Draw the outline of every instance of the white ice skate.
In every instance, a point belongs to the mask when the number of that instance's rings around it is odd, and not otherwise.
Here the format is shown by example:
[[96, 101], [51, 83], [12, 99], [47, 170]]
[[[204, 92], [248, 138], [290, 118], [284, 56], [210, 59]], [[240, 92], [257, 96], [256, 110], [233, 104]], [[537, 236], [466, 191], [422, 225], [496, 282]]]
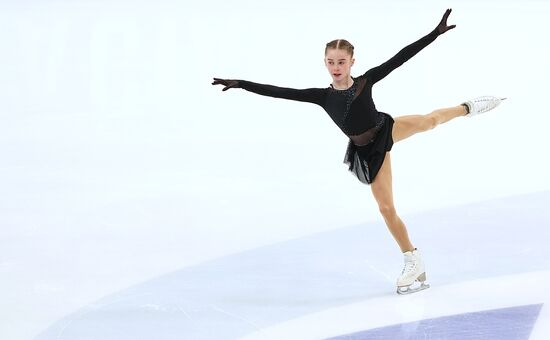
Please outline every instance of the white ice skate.
[[470, 117], [483, 113], [487, 112], [497, 107], [501, 102], [507, 98], [500, 98], [492, 96], [483, 96], [461, 103], [468, 107], [469, 113], [465, 116]]
[[[426, 282], [425, 266], [419, 253], [416, 249], [413, 251], [404, 252], [404, 267], [401, 275], [397, 280], [397, 294], [408, 294], [417, 292], [431, 287]], [[416, 282], [420, 283], [413, 286]]]

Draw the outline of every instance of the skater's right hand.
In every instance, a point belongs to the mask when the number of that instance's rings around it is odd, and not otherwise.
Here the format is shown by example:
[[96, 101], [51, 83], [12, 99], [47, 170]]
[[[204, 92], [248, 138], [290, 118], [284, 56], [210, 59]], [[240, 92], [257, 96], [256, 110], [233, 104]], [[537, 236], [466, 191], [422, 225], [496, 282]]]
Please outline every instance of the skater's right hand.
[[442, 34], [446, 32], [451, 29], [455, 28], [457, 26], [455, 25], [450, 25], [450, 27], [447, 23], [447, 20], [452, 10], [453, 9], [447, 9], [438, 25], [435, 30], [439, 33], [437, 34]]
[[229, 89], [230, 88], [238, 88], [239, 86], [239, 81], [237, 80], [232, 80], [216, 78], [212, 78], [215, 80], [212, 83], [212, 85], [218, 85], [218, 84], [226, 86], [221, 90], [224, 91], [225, 91]]

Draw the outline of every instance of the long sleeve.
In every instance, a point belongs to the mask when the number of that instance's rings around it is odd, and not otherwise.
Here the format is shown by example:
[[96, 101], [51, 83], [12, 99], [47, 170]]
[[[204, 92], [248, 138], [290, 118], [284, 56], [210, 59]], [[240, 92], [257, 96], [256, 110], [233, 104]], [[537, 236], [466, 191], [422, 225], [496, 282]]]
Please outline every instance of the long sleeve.
[[436, 39], [439, 34], [436, 30], [434, 30], [428, 34], [420, 39], [410, 44], [402, 49], [394, 56], [382, 64], [367, 71], [363, 76], [369, 78], [373, 84], [377, 82], [385, 77], [394, 70], [405, 62], [411, 58], [428, 45]]
[[244, 80], [239, 80], [239, 87], [248, 91], [258, 94], [266, 96], [291, 100], [314, 103], [322, 106], [326, 95], [326, 90], [319, 88], [297, 89], [281, 87], [270, 85], [256, 83]]

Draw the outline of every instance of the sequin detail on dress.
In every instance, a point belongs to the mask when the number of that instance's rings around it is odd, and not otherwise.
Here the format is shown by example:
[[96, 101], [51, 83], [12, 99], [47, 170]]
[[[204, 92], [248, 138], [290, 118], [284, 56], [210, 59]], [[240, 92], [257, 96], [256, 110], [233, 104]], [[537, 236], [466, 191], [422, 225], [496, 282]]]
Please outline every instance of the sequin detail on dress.
[[348, 116], [351, 111], [351, 107], [352, 103], [356, 97], [357, 92], [357, 88], [358, 80], [352, 77], [354, 81], [352, 85], [347, 89], [340, 90], [334, 88], [331, 83], [329, 88], [331, 91], [329, 94], [335, 102], [344, 100], [345, 105], [345, 109], [338, 118], [338, 122], [335, 120], [339, 126], [346, 126], [346, 121]]
[[348, 137], [352, 140], [355, 145], [360, 146], [364, 146], [369, 144], [373, 142], [375, 139], [378, 132], [382, 127], [386, 120], [384, 115], [380, 115], [375, 127], [372, 128], [359, 135], [349, 136]]

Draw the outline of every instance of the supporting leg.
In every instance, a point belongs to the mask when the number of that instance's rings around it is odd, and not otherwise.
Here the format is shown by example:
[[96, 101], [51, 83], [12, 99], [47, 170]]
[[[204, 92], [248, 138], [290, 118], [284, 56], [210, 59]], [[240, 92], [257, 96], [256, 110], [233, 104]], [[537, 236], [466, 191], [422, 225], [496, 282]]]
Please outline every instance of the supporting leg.
[[391, 161], [390, 154], [391, 153], [387, 152], [382, 166], [377, 174], [375, 179], [371, 184], [371, 189], [375, 199], [377, 202], [381, 213], [389, 230], [401, 249], [402, 252], [411, 251], [415, 249], [410, 241], [406, 227], [398, 215], [394, 206], [392, 186]]
[[[401, 249], [405, 259], [405, 265], [401, 274], [397, 280], [397, 293], [402, 294], [407, 294], [428, 288], [430, 286], [425, 283], [426, 277], [424, 265], [422, 260], [419, 254], [410, 241], [407, 230], [404, 224], [397, 214], [394, 205], [393, 200], [391, 166], [390, 152], [387, 152], [382, 166], [371, 185], [372, 192], [379, 206], [380, 211], [391, 233]], [[420, 287], [412, 287], [416, 282], [421, 282]]]

